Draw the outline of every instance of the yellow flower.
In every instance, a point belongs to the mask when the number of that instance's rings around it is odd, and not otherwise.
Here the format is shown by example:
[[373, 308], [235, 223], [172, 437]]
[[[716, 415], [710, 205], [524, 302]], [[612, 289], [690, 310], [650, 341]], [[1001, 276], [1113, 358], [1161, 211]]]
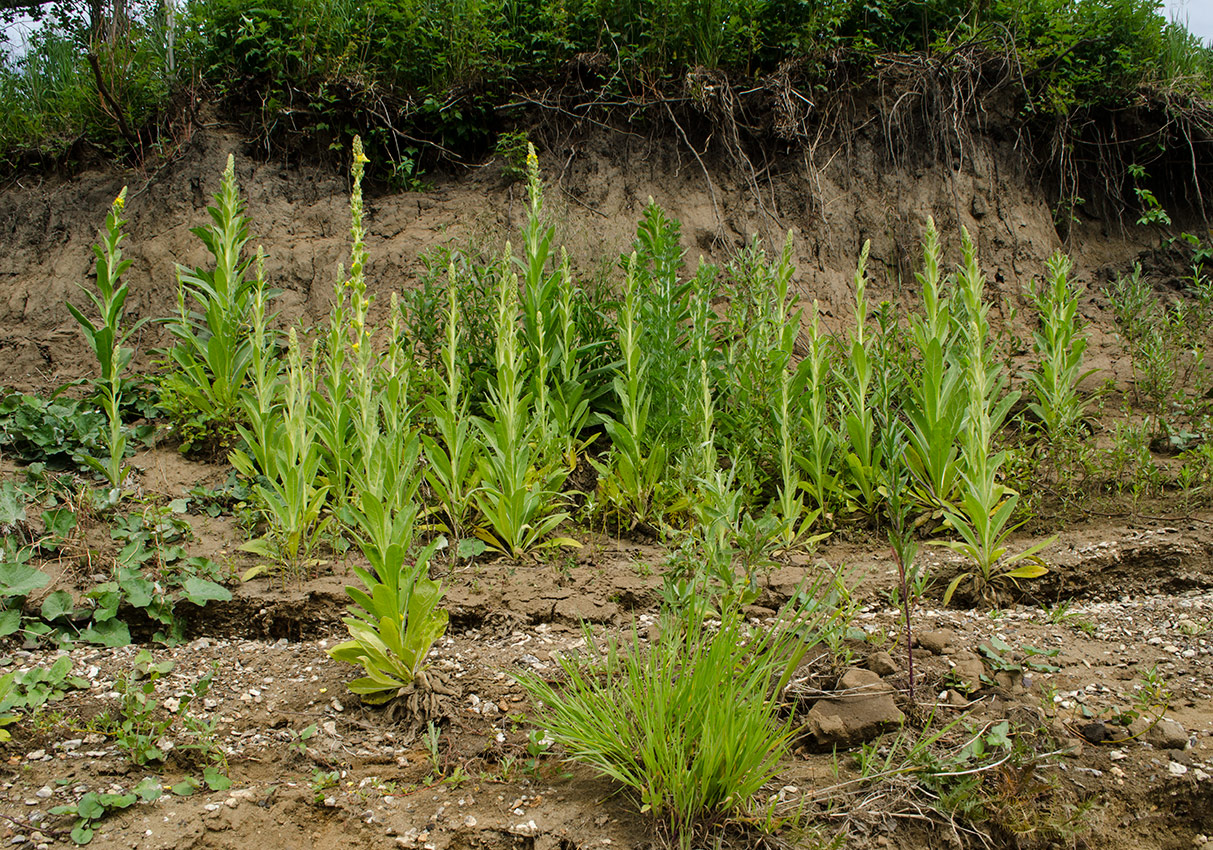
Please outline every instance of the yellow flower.
[[356, 163], [363, 164], [367, 163], [371, 160], [360, 150], [355, 153], [354, 160]]
[[115, 212], [120, 213], [124, 210], [127, 187], [124, 186], [122, 190], [114, 200], [112, 205]]

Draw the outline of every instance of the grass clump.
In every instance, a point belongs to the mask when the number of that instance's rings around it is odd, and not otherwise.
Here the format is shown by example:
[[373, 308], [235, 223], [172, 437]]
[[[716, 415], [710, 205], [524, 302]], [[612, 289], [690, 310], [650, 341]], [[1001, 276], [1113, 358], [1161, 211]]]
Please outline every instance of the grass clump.
[[697, 828], [738, 818], [752, 811], [759, 790], [773, 779], [794, 735], [792, 720], [782, 716], [780, 694], [808, 648], [818, 641], [818, 631], [805, 621], [806, 606], [788, 608], [770, 630], [749, 627], [736, 606], [726, 608], [718, 625], [699, 616], [695, 605], [681, 617], [666, 611], [659, 639], [649, 645], [636, 630], [622, 642], [609, 637], [603, 646], [587, 630], [588, 653], [562, 656], [559, 662], [566, 680], [558, 688], [532, 675], [519, 680], [540, 708], [536, 722], [576, 760], [625, 786], [641, 810], [657, 819], [683, 847], [689, 847]]

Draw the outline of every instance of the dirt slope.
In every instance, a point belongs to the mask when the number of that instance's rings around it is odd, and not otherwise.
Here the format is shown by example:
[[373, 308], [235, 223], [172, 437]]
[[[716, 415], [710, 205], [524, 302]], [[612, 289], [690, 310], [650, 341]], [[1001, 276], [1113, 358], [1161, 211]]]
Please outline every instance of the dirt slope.
[[[855, 258], [864, 240], [872, 240], [871, 277], [881, 298], [912, 286], [918, 244], [928, 215], [934, 216], [954, 260], [962, 224], [975, 235], [999, 322], [1023, 306], [1021, 290], [1060, 243], [1046, 186], [1038, 182], [1039, 171], [1010, 140], [992, 133], [970, 140], [958, 169], [924, 159], [892, 158], [889, 139], [871, 122], [851, 136], [849, 147], [816, 156], [773, 154], [759, 182], [732, 160], [711, 155], [698, 156], [674, 137], [586, 125], [538, 137], [549, 209], [561, 224], [558, 236], [587, 275], [629, 246], [641, 208], [651, 196], [680, 222], [690, 263], [700, 255], [719, 263], [757, 234], [777, 250], [787, 229], [796, 229], [796, 292], [820, 300], [827, 319], [848, 314]], [[265, 247], [272, 284], [286, 290], [278, 305], [286, 318], [315, 321], [324, 316], [338, 264], [348, 255], [346, 178], [314, 167], [262, 161], [232, 130], [214, 126], [198, 131], [176, 159], [149, 172], [91, 171], [72, 178], [22, 178], [0, 191], [0, 355], [7, 364], [0, 382], [18, 388], [51, 386], [87, 373], [90, 367], [74, 324], [63, 305], [92, 271], [92, 246], [110, 200], [128, 184], [130, 310], [137, 316], [165, 317], [177, 309], [174, 263], [199, 264], [207, 254], [189, 229], [203, 224], [228, 152], [236, 154], [238, 176], [253, 220], [253, 241]], [[371, 286], [380, 293], [411, 285], [421, 267], [417, 255], [437, 245], [481, 244], [497, 251], [517, 230], [522, 211], [519, 187], [504, 179], [500, 162], [491, 161], [455, 176], [436, 176], [426, 192], [370, 192], [367, 203]], [[1081, 221], [1067, 247], [1076, 262], [1076, 276], [1091, 288], [1083, 312], [1100, 318], [1098, 289], [1113, 271], [1123, 270], [1157, 235]], [[149, 348], [163, 342], [162, 328], [148, 326], [139, 341], [140, 360], [147, 364]], [[1107, 366], [1118, 354], [1096, 332], [1094, 366]]]

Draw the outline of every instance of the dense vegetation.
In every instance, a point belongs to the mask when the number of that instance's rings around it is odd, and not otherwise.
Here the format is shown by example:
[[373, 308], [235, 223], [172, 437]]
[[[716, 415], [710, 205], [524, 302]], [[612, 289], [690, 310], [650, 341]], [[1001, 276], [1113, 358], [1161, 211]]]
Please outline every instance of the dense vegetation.
[[0, 155], [10, 168], [25, 159], [76, 159], [97, 150], [127, 157], [146, 157], [187, 133], [201, 98], [215, 98], [269, 143], [318, 153], [343, 148], [360, 132], [384, 177], [403, 187], [417, 187], [424, 168], [490, 151], [510, 119], [506, 107], [519, 93], [571, 88], [600, 104], [644, 104], [674, 97], [683, 104], [703, 98], [703, 73], [720, 72], [722, 79], [768, 79], [777, 73], [809, 102], [822, 91], [864, 84], [893, 56], [915, 56], [942, 63], [962, 54], [988, 85], [1009, 79], [1026, 115], [1051, 126], [1089, 108], [1134, 105], [1143, 90], [1164, 94], [1168, 110], [1213, 91], [1213, 54], [1181, 25], [1166, 21], [1155, 0], [716, 0], [581, 0], [526, 3], [507, 0], [193, 0], [173, 15], [166, 4], [146, 0], [131, 4], [93, 4], [86, 16], [56, 3], [26, 53], [10, 55], [0, 76]]

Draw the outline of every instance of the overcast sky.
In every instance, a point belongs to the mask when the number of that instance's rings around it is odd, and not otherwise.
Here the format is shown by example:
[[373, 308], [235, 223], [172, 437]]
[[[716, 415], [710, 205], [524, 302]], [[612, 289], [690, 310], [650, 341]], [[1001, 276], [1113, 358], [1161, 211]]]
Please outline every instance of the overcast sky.
[[1166, 0], [1166, 8], [1169, 15], [1186, 21], [1189, 30], [1208, 42], [1213, 40], [1213, 0]]

